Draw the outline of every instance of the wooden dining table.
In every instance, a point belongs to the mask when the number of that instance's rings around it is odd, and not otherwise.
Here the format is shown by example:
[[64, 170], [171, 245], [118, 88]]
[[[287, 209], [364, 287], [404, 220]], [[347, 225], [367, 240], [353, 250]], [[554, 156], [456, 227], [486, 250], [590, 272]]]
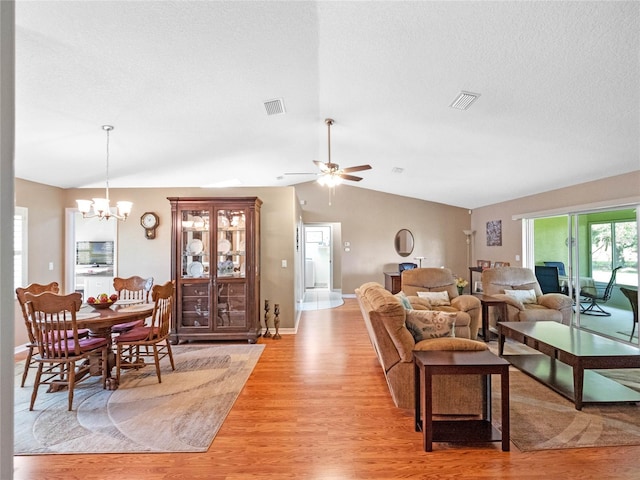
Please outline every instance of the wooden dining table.
[[[76, 321], [78, 328], [85, 328], [89, 330], [89, 335], [93, 337], [102, 337], [108, 340], [109, 349], [108, 354], [107, 379], [107, 385], [109, 389], [116, 389], [117, 385], [115, 381], [115, 377], [111, 377], [111, 371], [115, 365], [115, 355], [112, 349], [111, 334], [112, 326], [139, 320], [143, 320], [152, 315], [154, 303], [145, 303], [122, 301], [118, 301], [108, 308], [102, 309], [93, 308], [91, 305], [83, 305], [80, 310], [76, 313]], [[102, 369], [99, 356], [93, 357], [90, 357], [90, 364], [89, 375], [101, 375]]]

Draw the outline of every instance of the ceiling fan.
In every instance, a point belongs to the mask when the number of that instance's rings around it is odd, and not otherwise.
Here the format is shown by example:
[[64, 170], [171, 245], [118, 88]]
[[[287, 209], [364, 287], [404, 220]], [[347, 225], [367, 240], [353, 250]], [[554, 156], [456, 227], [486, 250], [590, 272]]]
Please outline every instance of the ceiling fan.
[[371, 165], [362, 165], [344, 168], [340, 168], [339, 165], [331, 161], [331, 126], [336, 122], [332, 119], [328, 118], [324, 120], [328, 130], [328, 162], [323, 162], [316, 160], [312, 161], [320, 168], [320, 173], [285, 173], [285, 175], [306, 175], [311, 174], [319, 176], [318, 181], [321, 185], [326, 186], [333, 187], [339, 184], [344, 180], [355, 181], [361, 181], [362, 177], [351, 175], [351, 173], [361, 171], [372, 169]]

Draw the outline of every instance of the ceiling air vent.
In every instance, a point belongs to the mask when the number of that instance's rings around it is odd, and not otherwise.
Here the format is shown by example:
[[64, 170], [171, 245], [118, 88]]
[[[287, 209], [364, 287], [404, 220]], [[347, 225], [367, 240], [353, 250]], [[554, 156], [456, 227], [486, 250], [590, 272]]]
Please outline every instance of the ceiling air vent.
[[450, 107], [461, 110], [467, 110], [476, 100], [481, 94], [471, 92], [461, 91], [457, 98], [450, 104]]
[[266, 101], [264, 103], [267, 115], [275, 115], [284, 114], [285, 112], [284, 102], [282, 98], [274, 99]]

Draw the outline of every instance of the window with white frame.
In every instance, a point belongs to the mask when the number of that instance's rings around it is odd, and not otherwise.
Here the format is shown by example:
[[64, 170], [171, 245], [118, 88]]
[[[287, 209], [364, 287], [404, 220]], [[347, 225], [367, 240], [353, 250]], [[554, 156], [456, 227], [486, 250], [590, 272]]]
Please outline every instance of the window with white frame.
[[28, 281], [27, 274], [27, 226], [27, 208], [21, 207], [15, 207], [14, 220], [14, 289], [21, 286], [26, 286]]

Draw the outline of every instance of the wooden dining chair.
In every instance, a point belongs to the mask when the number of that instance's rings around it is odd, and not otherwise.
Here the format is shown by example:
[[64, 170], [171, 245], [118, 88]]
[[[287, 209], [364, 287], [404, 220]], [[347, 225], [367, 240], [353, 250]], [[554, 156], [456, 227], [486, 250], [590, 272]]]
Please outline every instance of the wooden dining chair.
[[[133, 276], [126, 278], [115, 277], [113, 281], [114, 290], [117, 292], [118, 300], [122, 300], [139, 301], [139, 303], [149, 303], [149, 296], [153, 283], [153, 277], [145, 278], [138, 276]], [[112, 327], [112, 334], [121, 334], [134, 328], [144, 326], [144, 320], [137, 321], [129, 322]]]
[[152, 289], [152, 298], [154, 306], [150, 324], [145, 326], [137, 327], [127, 332], [121, 334], [115, 338], [116, 352], [116, 380], [119, 385], [121, 370], [125, 368], [143, 368], [146, 364], [144, 357], [153, 357], [159, 384], [161, 383], [160, 360], [165, 357], [169, 357], [172, 370], [176, 370], [169, 340], [169, 332], [172, 310], [172, 305], [175, 287], [175, 281], [170, 281], [162, 285], [154, 285]]
[[[37, 342], [30, 322], [26, 305], [25, 293], [38, 294], [45, 292], [59, 293], [59, 285], [56, 281], [48, 284], [33, 283], [25, 287], [18, 287], [16, 290], [16, 296], [21, 309], [28, 338], [28, 343], [25, 345], [27, 349], [27, 356], [25, 362], [24, 369], [21, 381], [21, 387], [24, 387], [25, 382], [28, 375], [29, 370], [37, 368], [37, 362], [33, 359], [33, 355], [37, 348]], [[87, 337], [89, 332], [88, 329], [78, 329], [78, 336], [81, 338]], [[66, 334], [72, 335], [71, 331]]]
[[40, 385], [68, 387], [68, 411], [72, 408], [76, 376], [79, 380], [89, 378], [89, 362], [78, 363], [97, 353], [101, 354], [102, 385], [104, 389], [106, 383], [108, 347], [109, 343], [106, 338], [98, 337], [79, 338], [76, 320], [76, 314], [82, 303], [80, 292], [67, 295], [60, 295], [50, 292], [35, 294], [27, 292], [25, 296], [30, 323], [37, 343], [38, 353], [33, 357], [38, 366], [29, 409], [33, 409]]

